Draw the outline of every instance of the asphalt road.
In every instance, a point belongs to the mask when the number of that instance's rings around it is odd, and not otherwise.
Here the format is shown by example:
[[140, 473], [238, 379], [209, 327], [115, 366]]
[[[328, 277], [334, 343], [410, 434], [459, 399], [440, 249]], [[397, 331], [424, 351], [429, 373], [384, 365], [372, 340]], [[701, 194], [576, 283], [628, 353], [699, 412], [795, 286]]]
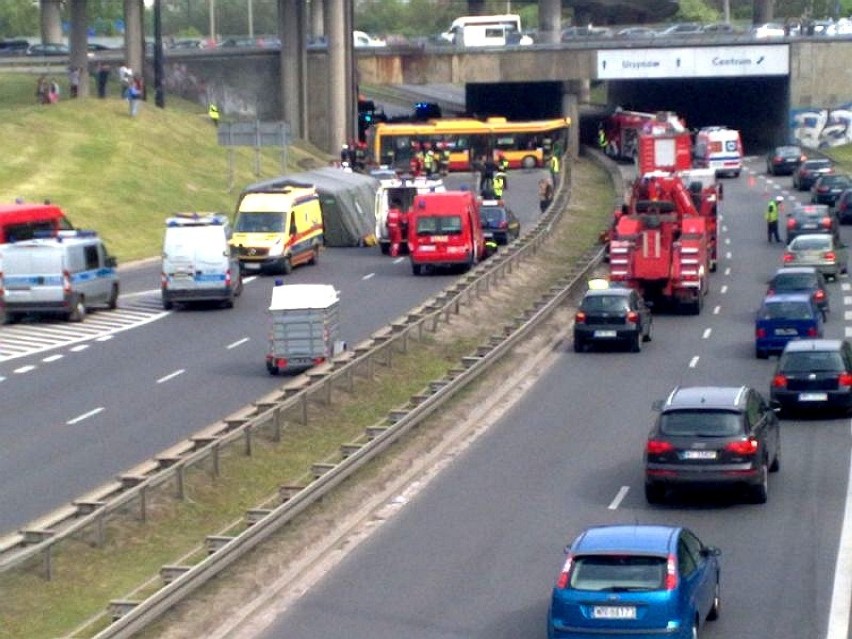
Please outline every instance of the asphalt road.
[[[43, 323], [0, 327], [0, 348], [19, 353], [0, 360], [0, 391], [4, 400], [0, 427], [0, 534], [7, 533], [78, 497], [212, 423], [242, 408], [284, 383], [284, 377], [272, 377], [266, 372], [267, 308], [274, 277], [251, 278], [233, 310], [201, 309], [163, 313], [159, 303], [159, 263], [155, 260], [121, 272], [122, 292], [119, 312], [94, 312], [81, 325]], [[448, 285], [457, 275], [413, 276], [407, 258], [383, 257], [378, 249], [326, 249], [317, 266], [297, 268], [287, 280], [294, 283], [331, 283], [341, 292], [342, 336], [351, 346]], [[543, 171], [513, 172], [506, 198], [528, 229], [538, 215], [537, 182]], [[120, 312], [145, 307], [150, 312], [116, 332]], [[470, 175], [451, 175], [446, 182], [451, 187], [470, 182]]]
[[[546, 613], [550, 592], [563, 561], [562, 548], [588, 525], [627, 522], [680, 524], [692, 528], [704, 541], [722, 548], [722, 614], [702, 632], [702, 639], [813, 639], [826, 637], [850, 463], [850, 421], [845, 418], [782, 422], [782, 469], [771, 477], [768, 504], [751, 506], [729, 496], [708, 496], [650, 508], [643, 496], [642, 449], [654, 415], [650, 405], [679, 384], [751, 384], [767, 394], [775, 360], [756, 360], [753, 348], [753, 316], [771, 274], [780, 263], [781, 247], [767, 244], [762, 216], [766, 193], [776, 194], [775, 186], [747, 175], [726, 182], [719, 272], [710, 277], [712, 289], [701, 316], [656, 316], [654, 340], [639, 354], [617, 352], [576, 354], [566, 347], [532, 389], [480, 439], [305, 594], [280, 614], [261, 636], [265, 639], [335, 637], [354, 639], [523, 639], [546, 636]], [[827, 336], [840, 337], [850, 333], [848, 279], [830, 284], [833, 311], [826, 328]], [[831, 639], [847, 637], [847, 612]], [[847, 607], [851, 595], [847, 590], [838, 600]], [[776, 178], [773, 183], [788, 188], [789, 178]]]

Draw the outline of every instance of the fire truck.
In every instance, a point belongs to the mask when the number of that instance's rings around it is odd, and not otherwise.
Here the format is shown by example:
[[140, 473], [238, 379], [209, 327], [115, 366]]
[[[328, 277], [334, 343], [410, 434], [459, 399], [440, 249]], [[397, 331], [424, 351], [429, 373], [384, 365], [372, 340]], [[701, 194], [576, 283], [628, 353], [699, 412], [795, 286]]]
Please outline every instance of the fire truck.
[[655, 124], [660, 125], [659, 117], [665, 117], [667, 126], [686, 131], [682, 121], [674, 114], [670, 112], [664, 112], [664, 114], [625, 110], [619, 107], [601, 123], [606, 140], [605, 153], [614, 160], [634, 161], [639, 154], [639, 140], [640, 134], [649, 132]]
[[616, 213], [610, 237], [610, 280], [623, 282], [640, 290], [650, 305], [665, 304], [696, 314], [700, 313], [708, 290], [707, 277], [715, 269], [717, 257], [717, 213], [721, 190], [715, 179], [715, 173], [692, 169], [690, 136], [679, 121], [670, 114], [660, 114], [638, 135], [636, 160], [639, 176], [632, 185], [627, 202]]

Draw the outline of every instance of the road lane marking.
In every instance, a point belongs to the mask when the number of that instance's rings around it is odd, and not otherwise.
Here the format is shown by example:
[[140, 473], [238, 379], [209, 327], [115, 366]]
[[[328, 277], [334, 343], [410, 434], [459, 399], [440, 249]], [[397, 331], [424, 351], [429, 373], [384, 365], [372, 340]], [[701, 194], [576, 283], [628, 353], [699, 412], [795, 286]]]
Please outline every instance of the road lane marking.
[[158, 384], [163, 383], [172, 379], [184, 373], [186, 369], [180, 369], [173, 372], [158, 379], [157, 382]]
[[26, 373], [31, 371], [35, 369], [37, 367], [34, 365], [27, 365], [13, 370], [13, 373], [20, 374]]
[[723, 275], [728, 276], [731, 274], [731, 267], [726, 267], [726, 268]]
[[726, 259], [730, 260], [731, 258], [732, 260], [732, 254], [731, 252], [727, 252], [726, 255]]
[[714, 307], [713, 312], [714, 315], [718, 315], [720, 312], [721, 308], [722, 307], [718, 305]]
[[616, 510], [619, 506], [627, 494], [629, 490], [629, 486], [622, 486], [619, 490], [615, 497], [609, 505], [608, 508], [610, 510]]
[[843, 301], [845, 306], [846, 305], [852, 305], [852, 296], [844, 296]]
[[144, 291], [133, 292], [129, 293], [121, 293], [121, 299], [140, 297], [161, 293], [161, 289], [152, 289]]
[[725, 238], [725, 243], [726, 245], [730, 245], [731, 241], [730, 242], [730, 238]]
[[375, 273], [370, 273], [362, 277], [363, 280], [368, 280], [374, 277], [375, 275]]
[[113, 339], [113, 335], [105, 335], [95, 339], [95, 341], [100, 342], [104, 342]]
[[834, 577], [827, 635], [825, 639], [847, 639], [850, 620], [850, 606], [852, 602], [852, 460], [850, 460], [845, 507]]
[[841, 285], [841, 289], [845, 291], [847, 291], [852, 290], [852, 285], [848, 282], [842, 282]]
[[89, 348], [89, 344], [82, 344], [73, 347], [69, 349], [70, 351], [75, 352], [80, 352]]
[[230, 344], [225, 348], [229, 349], [232, 349], [249, 341], [249, 337], [245, 337]]
[[65, 356], [61, 354], [54, 354], [56, 355], [49, 356], [42, 359], [42, 362], [47, 363], [53, 362], [63, 358]]
[[722, 230], [723, 232], [727, 232], [728, 230], [726, 225], [722, 225]]
[[397, 264], [401, 263], [406, 259], [403, 257], [397, 257], [393, 262], [393, 264]]
[[690, 360], [689, 364], [689, 368], [696, 368], [697, 365], [699, 360], [699, 356], [695, 356]]
[[722, 285], [722, 286], [719, 293], [724, 294], [726, 293], [728, 288], [727, 285]]
[[104, 407], [99, 407], [86, 413], [80, 415], [66, 422], [66, 425], [73, 425], [96, 415], [100, 413], [104, 410]]
[[848, 311], [844, 311], [844, 319], [847, 320], [852, 320], [852, 311], [850, 311], [846, 310]]
[[706, 328], [703, 333], [702, 338], [707, 340], [710, 336], [712, 332], [712, 328]]

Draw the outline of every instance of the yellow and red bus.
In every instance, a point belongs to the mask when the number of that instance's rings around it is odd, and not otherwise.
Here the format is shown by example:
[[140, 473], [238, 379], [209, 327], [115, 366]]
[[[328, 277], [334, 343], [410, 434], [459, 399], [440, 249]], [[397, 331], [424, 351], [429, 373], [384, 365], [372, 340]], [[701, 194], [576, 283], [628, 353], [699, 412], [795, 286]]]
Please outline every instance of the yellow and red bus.
[[489, 155], [496, 159], [501, 155], [505, 157], [511, 168], [532, 168], [544, 166], [554, 148], [566, 149], [568, 132], [571, 122], [568, 117], [533, 121], [509, 121], [501, 117], [494, 117], [483, 120], [468, 118], [454, 118], [436, 119], [418, 123], [378, 123], [367, 131], [367, 139], [372, 159], [376, 164], [405, 169], [418, 150], [428, 147], [435, 149], [448, 148], [450, 152], [449, 171], [469, 171], [473, 161], [483, 159]]

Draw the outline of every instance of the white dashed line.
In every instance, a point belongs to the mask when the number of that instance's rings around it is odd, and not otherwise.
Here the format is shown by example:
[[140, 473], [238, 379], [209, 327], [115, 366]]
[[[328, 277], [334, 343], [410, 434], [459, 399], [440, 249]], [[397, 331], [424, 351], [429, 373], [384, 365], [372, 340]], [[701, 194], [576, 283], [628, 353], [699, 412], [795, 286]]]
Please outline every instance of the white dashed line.
[[852, 305], [852, 296], [844, 296], [843, 301], [844, 305]]
[[841, 285], [841, 289], [845, 291], [847, 291], [852, 290], [852, 285], [848, 282], [842, 282]]
[[374, 277], [375, 273], [370, 273], [362, 277], [363, 280], [368, 280]]
[[730, 260], [731, 258], [732, 260], [732, 254], [731, 252], [727, 252], [726, 255], [726, 259]]
[[65, 356], [61, 354], [56, 354], [43, 358], [42, 361], [44, 363], [48, 363], [56, 361], [61, 359]]
[[393, 264], [398, 264], [402, 263], [405, 259], [404, 257], [397, 257], [393, 262]]
[[710, 336], [712, 332], [712, 328], [706, 328], [703, 333], [702, 338], [707, 340]]
[[70, 348], [69, 350], [73, 352], [80, 352], [89, 348], [89, 344], [81, 344]]
[[726, 267], [724, 273], [725, 276], [729, 276], [731, 273], [731, 267]]
[[720, 292], [721, 294], [725, 294], [726, 293], [728, 289], [727, 285], [722, 285], [721, 289], [720, 287]]
[[6, 380], [6, 378], [4, 377], [0, 377], [0, 382], [2, 382]]
[[246, 337], [236, 341], [226, 346], [227, 349], [232, 349], [249, 341], [249, 338]]
[[13, 373], [17, 374], [21, 374], [29, 372], [36, 369], [36, 365], [27, 365], [13, 370]]
[[843, 639], [848, 637], [848, 633], [850, 617], [850, 605], [852, 589], [852, 463], [850, 463], [844, 514], [834, 576], [828, 628], [827, 639]]
[[627, 494], [629, 490], [629, 486], [622, 486], [619, 490], [615, 497], [608, 507], [609, 510], [616, 510]]
[[731, 241], [730, 242], [730, 238], [725, 238], [724, 242], [726, 245], [730, 245]]
[[115, 336], [111, 335], [105, 335], [95, 339], [95, 341], [99, 342], [103, 342], [111, 340]]
[[721, 308], [722, 307], [717, 305], [717, 306], [714, 307], [713, 312], [714, 315], [718, 315], [720, 312]]
[[65, 425], [73, 425], [98, 414], [102, 412], [104, 409], [103, 407], [99, 407], [72, 419], [67, 421]]
[[186, 369], [180, 369], [165, 376], [158, 379], [156, 383], [160, 384], [170, 380], [184, 373]]
[[689, 368], [696, 368], [697, 365], [699, 360], [699, 356], [695, 356], [690, 360], [689, 364]]
[[848, 320], [852, 320], [852, 311], [844, 311], [844, 319], [848, 321]]
[[727, 232], [727, 226], [723, 225], [722, 228], [722, 232]]

